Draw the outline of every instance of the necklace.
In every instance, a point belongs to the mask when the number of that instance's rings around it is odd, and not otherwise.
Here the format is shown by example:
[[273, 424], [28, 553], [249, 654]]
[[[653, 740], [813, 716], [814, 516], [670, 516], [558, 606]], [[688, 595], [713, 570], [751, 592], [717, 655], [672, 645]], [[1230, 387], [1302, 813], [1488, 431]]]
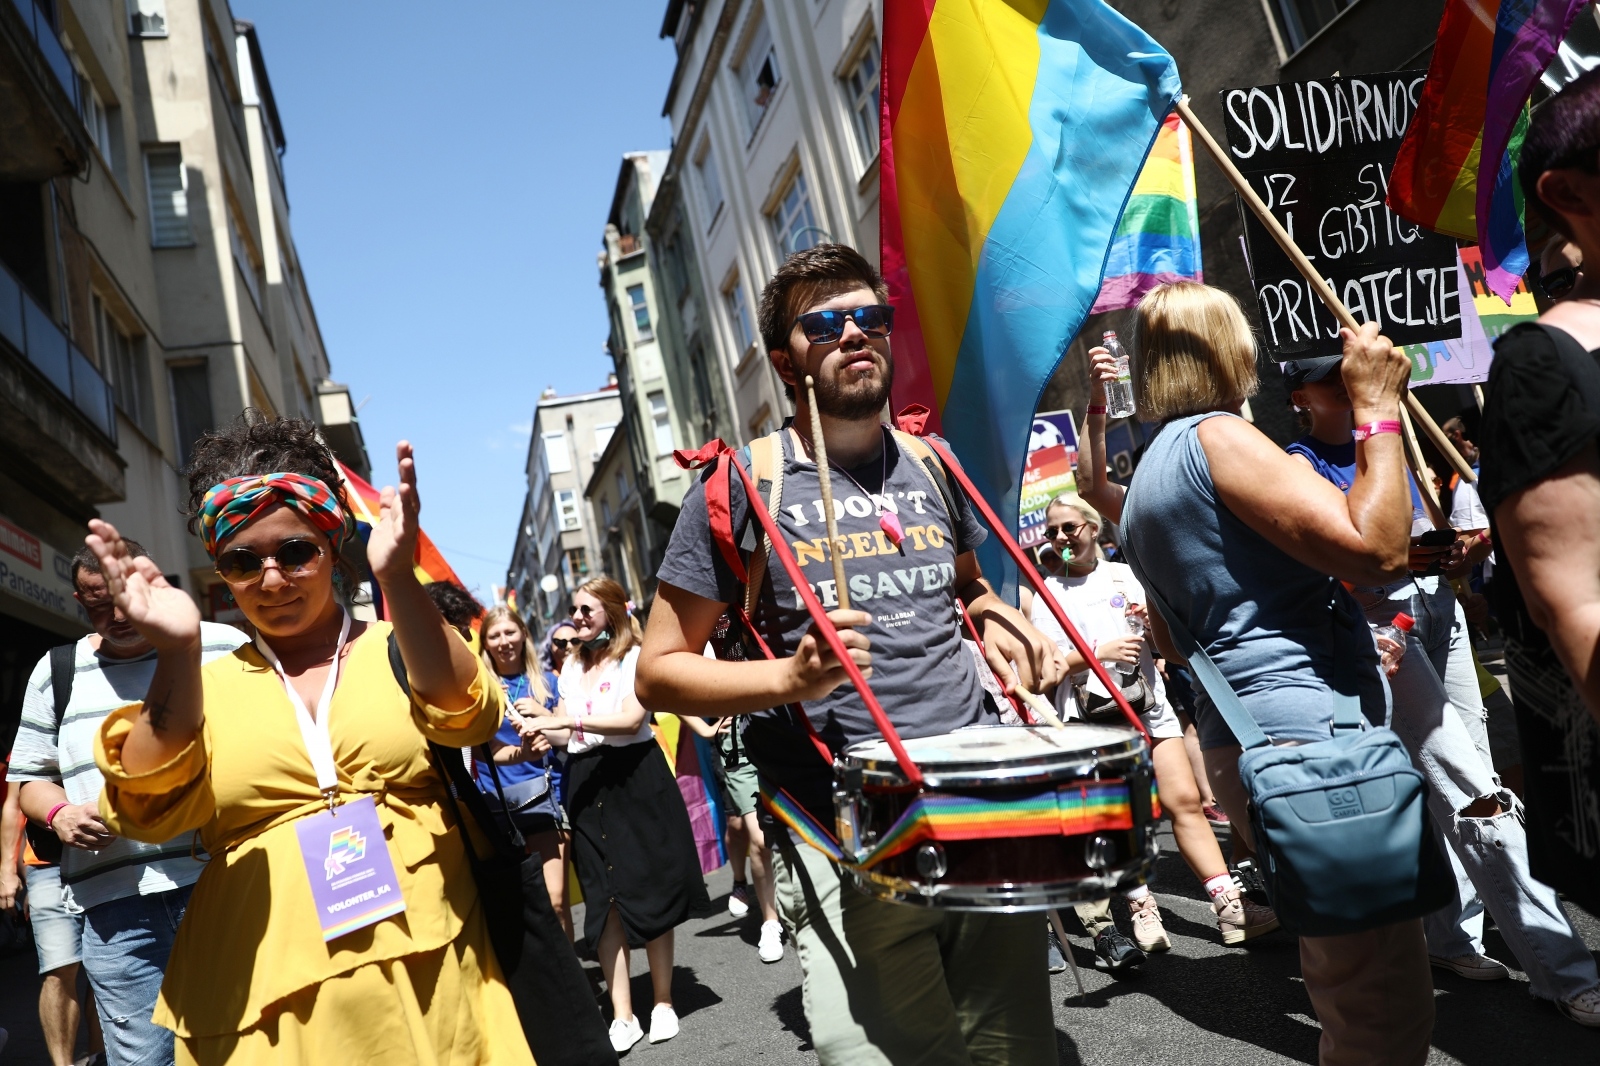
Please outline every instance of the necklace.
[[884, 510], [880, 501], [886, 489], [887, 471], [887, 449], [892, 444], [891, 440], [885, 440], [881, 454], [880, 493], [875, 495], [864, 488], [858, 480], [848, 471], [829, 460], [830, 469], [837, 470], [859, 489], [872, 505], [880, 528], [893, 545], [898, 548], [904, 539], [905, 534], [896, 514]]

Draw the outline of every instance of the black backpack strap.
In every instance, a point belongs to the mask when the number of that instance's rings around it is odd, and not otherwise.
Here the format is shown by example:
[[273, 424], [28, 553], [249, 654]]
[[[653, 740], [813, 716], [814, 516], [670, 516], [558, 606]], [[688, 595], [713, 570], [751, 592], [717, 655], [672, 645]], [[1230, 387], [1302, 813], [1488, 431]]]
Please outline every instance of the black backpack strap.
[[50, 648], [49, 655], [51, 682], [54, 700], [55, 723], [58, 732], [70, 699], [76, 673], [76, 643]]

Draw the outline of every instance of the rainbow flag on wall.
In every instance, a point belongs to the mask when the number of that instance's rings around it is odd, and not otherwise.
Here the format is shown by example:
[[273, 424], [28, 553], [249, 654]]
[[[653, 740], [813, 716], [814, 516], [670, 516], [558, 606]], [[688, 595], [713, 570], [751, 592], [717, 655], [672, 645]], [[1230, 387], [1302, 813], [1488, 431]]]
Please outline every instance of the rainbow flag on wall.
[[1436, 231], [1480, 244], [1489, 290], [1508, 301], [1530, 261], [1524, 238], [1522, 194], [1515, 167], [1528, 120], [1527, 102], [1536, 81], [1549, 64], [1585, 0], [1448, 0], [1418, 110], [1398, 152], [1388, 187], [1388, 204], [1396, 213]]
[[1147, 292], [1162, 284], [1180, 280], [1203, 281], [1196, 187], [1190, 131], [1175, 113], [1167, 117], [1140, 172], [1113, 239], [1100, 291], [1090, 313], [1133, 308]]
[[[885, 0], [880, 173], [882, 265], [896, 311], [894, 409], [918, 402], [933, 411], [929, 427], [942, 432], [1001, 519], [1014, 526], [1029, 429], [1040, 393], [1098, 295], [1109, 249], [1141, 166], [1180, 90], [1175, 62], [1150, 36], [1100, 0]], [[1009, 562], [991, 537], [982, 564], [1008, 590], [1015, 585]]]
[[[380, 492], [341, 462], [339, 468], [344, 484], [346, 503], [353, 513], [361, 540], [365, 545], [378, 521], [381, 497]], [[419, 530], [414, 566], [419, 581], [426, 584], [438, 581], [448, 581], [465, 587], [445, 558], [424, 531]], [[380, 618], [386, 616], [378, 597], [379, 590], [373, 581], [373, 594]]]

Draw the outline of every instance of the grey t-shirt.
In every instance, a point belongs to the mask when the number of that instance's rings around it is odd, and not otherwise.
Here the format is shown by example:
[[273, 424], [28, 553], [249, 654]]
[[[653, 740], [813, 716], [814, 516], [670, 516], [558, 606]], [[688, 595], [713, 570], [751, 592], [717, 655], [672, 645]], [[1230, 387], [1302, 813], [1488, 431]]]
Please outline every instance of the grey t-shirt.
[[[852, 608], [871, 613], [874, 622], [863, 630], [872, 642], [873, 672], [869, 684], [895, 727], [906, 739], [945, 733], [994, 714], [961, 637], [954, 585], [956, 557], [979, 546], [987, 535], [959, 486], [949, 483], [957, 512], [953, 518], [929, 472], [885, 433], [885, 456], [832, 476], [834, 502]], [[825, 825], [833, 825], [831, 767], [823, 761], [798, 721], [784, 708], [751, 715], [742, 738], [752, 761], [771, 782], [784, 788]], [[778, 524], [825, 610], [838, 606], [816, 469], [786, 430], [782, 435], [784, 465]], [[724, 604], [743, 602], [744, 592], [715, 545], [707, 516], [703, 474], [686, 496], [658, 575], [662, 582]], [[777, 657], [789, 656], [813, 623], [775, 552], [770, 556], [753, 623]], [[833, 750], [880, 736], [859, 694], [849, 682], [805, 709], [819, 733]], [[729, 490], [736, 543], [759, 544], [760, 526], [752, 519], [742, 480], [735, 473]], [[896, 515], [906, 535], [897, 549], [880, 527], [878, 508]], [[755, 535], [745, 537], [747, 522]]]

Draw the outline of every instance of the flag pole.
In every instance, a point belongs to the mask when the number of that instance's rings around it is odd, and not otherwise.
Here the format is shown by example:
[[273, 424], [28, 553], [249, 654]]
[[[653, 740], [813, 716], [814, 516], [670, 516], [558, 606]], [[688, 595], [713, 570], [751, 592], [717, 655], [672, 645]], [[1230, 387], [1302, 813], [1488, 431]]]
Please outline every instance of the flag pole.
[[[1189, 106], [1188, 96], [1180, 96], [1176, 106], [1178, 113], [1205, 147], [1208, 153], [1247, 204], [1341, 325], [1356, 332], [1359, 324], [1331, 287], [1283, 228]], [[1475, 484], [1477, 479], [1471, 468], [1416, 398], [1408, 390], [1403, 396], [1404, 406], [1462, 478]]]

